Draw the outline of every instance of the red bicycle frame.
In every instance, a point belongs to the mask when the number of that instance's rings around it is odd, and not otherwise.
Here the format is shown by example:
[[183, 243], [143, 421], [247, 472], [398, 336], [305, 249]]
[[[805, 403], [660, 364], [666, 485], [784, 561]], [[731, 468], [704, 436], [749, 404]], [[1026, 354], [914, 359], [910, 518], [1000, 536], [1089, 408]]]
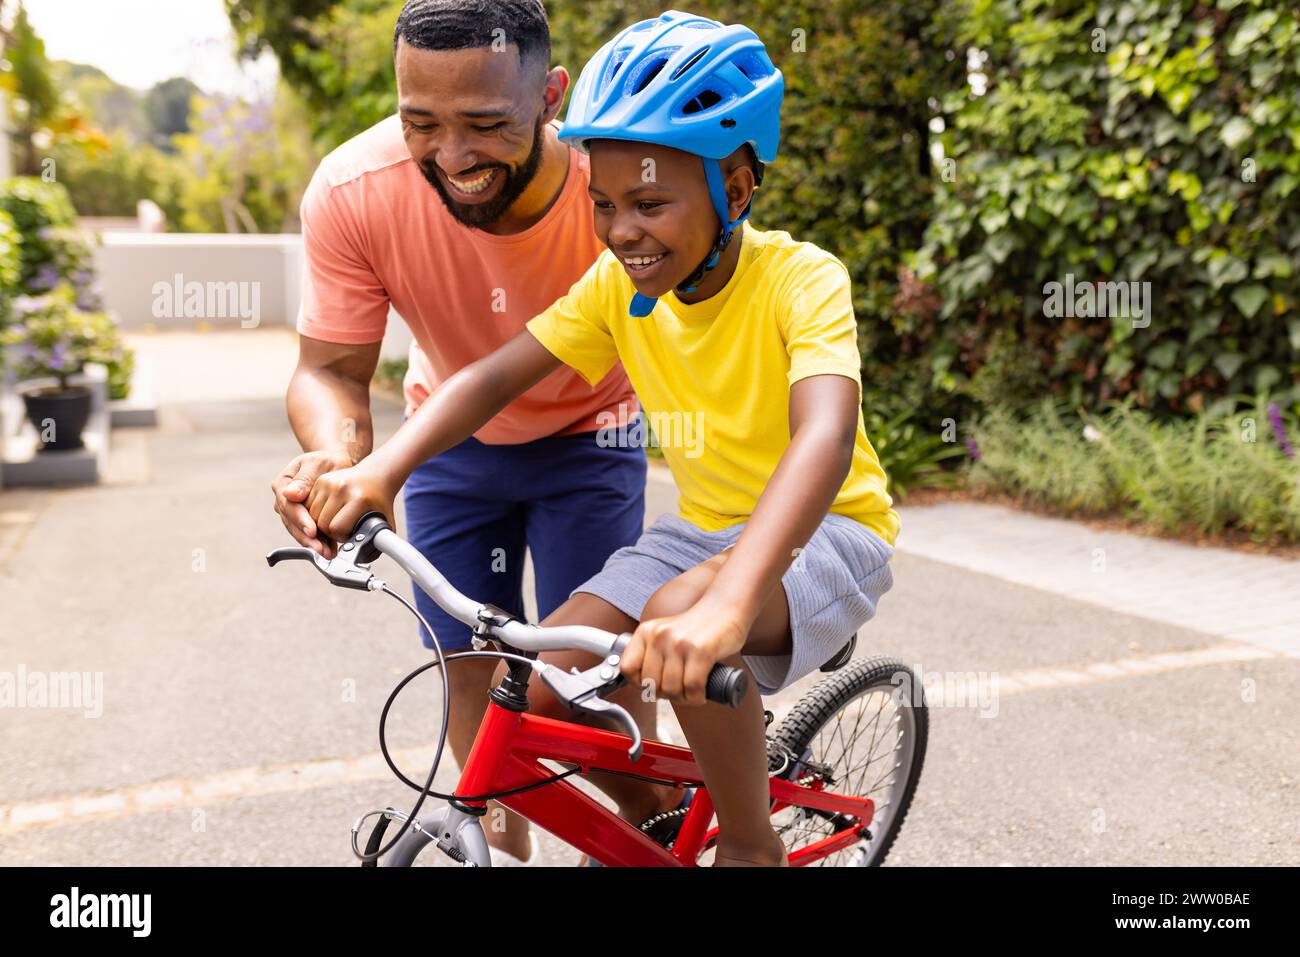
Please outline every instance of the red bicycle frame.
[[[670, 782], [680, 787], [699, 785], [703, 778], [689, 749], [655, 741], [644, 741], [641, 758], [633, 764], [627, 752], [632, 740], [624, 734], [510, 710], [491, 699], [455, 792], [476, 796], [519, 788], [553, 777], [555, 772], [540, 763], [543, 759], [578, 766], [583, 773], [595, 770], [623, 772]], [[695, 866], [699, 855], [716, 841], [717, 827], [712, 827], [713, 805], [706, 788], [698, 787], [671, 851], [565, 780], [549, 785], [498, 799], [501, 804], [604, 864], [615, 866]], [[869, 798], [842, 795], [769, 777], [773, 813], [792, 805], [840, 814], [854, 822], [825, 838], [791, 853], [788, 860], [791, 866], [805, 866], [856, 843], [873, 818], [874, 804]], [[467, 808], [485, 808], [486, 801], [460, 801]]]

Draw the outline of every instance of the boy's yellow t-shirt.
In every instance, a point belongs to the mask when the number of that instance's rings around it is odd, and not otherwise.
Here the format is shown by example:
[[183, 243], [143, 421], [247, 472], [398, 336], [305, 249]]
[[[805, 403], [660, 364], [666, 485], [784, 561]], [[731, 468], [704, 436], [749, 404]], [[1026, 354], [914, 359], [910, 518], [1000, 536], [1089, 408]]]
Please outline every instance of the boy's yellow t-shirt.
[[[860, 359], [848, 271], [836, 257], [812, 244], [795, 241], [784, 231], [760, 231], [745, 225], [737, 268], [724, 289], [705, 301], [686, 305], [672, 291], [659, 299], [650, 315], [640, 319], [627, 313], [635, 288], [619, 261], [606, 249], [564, 297], [527, 323], [528, 330], [549, 351], [595, 387], [620, 359], [652, 425], [680, 492], [679, 515], [708, 532], [748, 519], [789, 443], [789, 388], [801, 378], [830, 373], [852, 378], [861, 388]], [[886, 489], [886, 476], [868, 439], [860, 409], [851, 469], [830, 510], [858, 521], [893, 545], [901, 523]]]

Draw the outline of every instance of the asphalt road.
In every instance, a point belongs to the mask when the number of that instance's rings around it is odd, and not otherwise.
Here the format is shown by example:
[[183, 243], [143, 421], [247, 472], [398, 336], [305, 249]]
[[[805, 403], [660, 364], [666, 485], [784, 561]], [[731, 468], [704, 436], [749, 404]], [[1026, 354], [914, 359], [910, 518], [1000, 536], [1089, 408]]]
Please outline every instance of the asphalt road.
[[[268, 569], [261, 556], [285, 538], [270, 507], [269, 479], [296, 450], [278, 398], [183, 400], [165, 407], [161, 429], [118, 435], [113, 481], [94, 488], [0, 493], [0, 670], [103, 672], [102, 715], [88, 718], [81, 709], [0, 708], [0, 806], [24, 805], [24, 822], [0, 819], [0, 865], [276, 864], [349, 865], [348, 828], [363, 811], [412, 798], [374, 762], [378, 711], [395, 680], [426, 659], [406, 611], [379, 596], [330, 588], [304, 565]], [[1051, 683], [1001, 697], [994, 717], [971, 707], [932, 707], [929, 751], [916, 800], [889, 862], [902, 865], [1300, 864], [1300, 748], [1300, 660], [1271, 658], [1175, 668], [1083, 684]], [[859, 653], [888, 653], [930, 671], [1024, 673], [1211, 647], [1215, 638], [1122, 615], [903, 553], [895, 556], [895, 586], [859, 641]], [[430, 748], [439, 694], [431, 681], [409, 692], [393, 716], [392, 741], [409, 752], [411, 775]], [[648, 518], [674, 507], [674, 491], [660, 476], [650, 483]], [[577, 852], [544, 835], [545, 863], [572, 864]], [[380, 429], [396, 428], [399, 409], [385, 402], [379, 412]], [[788, 706], [814, 679], [810, 678], [775, 701]], [[450, 790], [456, 770], [448, 759], [438, 783]]]

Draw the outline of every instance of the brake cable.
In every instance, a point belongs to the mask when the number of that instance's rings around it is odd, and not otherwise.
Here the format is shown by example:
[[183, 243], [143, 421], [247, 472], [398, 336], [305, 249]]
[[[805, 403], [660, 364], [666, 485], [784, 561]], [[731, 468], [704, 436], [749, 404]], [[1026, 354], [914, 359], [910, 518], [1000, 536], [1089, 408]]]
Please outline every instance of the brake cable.
[[[396, 685], [388, 697], [381, 712], [379, 730], [380, 749], [386, 763], [398, 780], [420, 794], [405, 820], [414, 823], [425, 800], [430, 797], [463, 802], [475, 802], [500, 799], [534, 790], [584, 772], [581, 766], [520, 787], [478, 795], [447, 794], [431, 789], [444, 750], [449, 720], [450, 693], [446, 662], [467, 658], [494, 658], [519, 661], [533, 666], [534, 660], [512, 652], [477, 650], [445, 655], [432, 628], [415, 605], [383, 583], [378, 589], [396, 599], [414, 615], [432, 638], [437, 657], [413, 670]], [[411, 780], [398, 768], [388, 748], [386, 737], [386, 723], [389, 712], [398, 695], [411, 681], [431, 668], [440, 668], [443, 687], [443, 714], [437, 749], [426, 781], [423, 786]], [[405, 833], [405, 829], [400, 830], [386, 845], [372, 853], [362, 852], [357, 845], [357, 829], [355, 825], [351, 837], [352, 852], [365, 863], [376, 861], [390, 850]], [[660, 784], [675, 786], [680, 782], [655, 778], [626, 771], [589, 767], [586, 771], [613, 774]], [[683, 786], [704, 786], [702, 781]]]
[[[525, 656], [502, 651], [467, 651], [439, 657], [416, 668], [394, 687], [381, 711], [379, 735], [381, 751], [390, 769], [401, 782], [416, 791], [424, 792], [425, 788], [408, 778], [396, 765], [387, 746], [386, 733], [386, 723], [389, 712], [398, 695], [414, 679], [429, 669], [443, 666], [444, 695], [447, 694], [447, 680], [444, 663], [460, 659], [488, 657], [519, 661], [531, 665], [533, 661]], [[515, 789], [479, 795], [446, 794], [428, 789], [428, 796], [444, 800], [473, 801], [491, 800], [520, 793], [561, 779], [575, 773], [576, 769], [551, 778]], [[434, 640], [435, 646], [440, 644], [425, 620], [414, 607], [401, 596], [386, 586], [382, 588], [415, 613]], [[444, 737], [446, 719], [444, 715]]]

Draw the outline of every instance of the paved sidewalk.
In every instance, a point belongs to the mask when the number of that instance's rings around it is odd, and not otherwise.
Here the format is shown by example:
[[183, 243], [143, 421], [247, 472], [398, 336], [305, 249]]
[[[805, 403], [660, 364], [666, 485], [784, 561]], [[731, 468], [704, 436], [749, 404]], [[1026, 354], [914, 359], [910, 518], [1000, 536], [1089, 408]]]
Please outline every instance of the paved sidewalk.
[[1003, 506], [974, 503], [947, 503], [902, 510], [903, 528], [898, 544], [900, 550], [1102, 607], [1300, 657], [1300, 561], [1200, 546], [1117, 532], [1095, 530], [1081, 523], [1019, 512]]

